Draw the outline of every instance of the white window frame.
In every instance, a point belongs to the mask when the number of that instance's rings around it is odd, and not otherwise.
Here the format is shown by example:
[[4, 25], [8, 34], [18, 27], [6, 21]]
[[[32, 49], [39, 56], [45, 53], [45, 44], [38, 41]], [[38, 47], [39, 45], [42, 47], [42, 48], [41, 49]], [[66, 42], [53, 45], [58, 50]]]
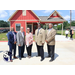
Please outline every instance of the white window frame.
[[[16, 24], [20, 24], [20, 28], [21, 27], [21, 23], [16, 23], [15, 26], [15, 31], [17, 32], [16, 28]], [[20, 31], [20, 30], [19, 29], [19, 31]]]

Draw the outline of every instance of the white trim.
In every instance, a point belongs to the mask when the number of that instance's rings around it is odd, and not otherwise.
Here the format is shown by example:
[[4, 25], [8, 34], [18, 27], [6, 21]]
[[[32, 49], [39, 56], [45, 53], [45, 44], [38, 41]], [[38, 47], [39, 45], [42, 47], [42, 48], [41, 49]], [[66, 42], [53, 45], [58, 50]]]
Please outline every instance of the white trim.
[[25, 16], [26, 16], [26, 10], [22, 10], [22, 15]]
[[21, 23], [15, 23], [15, 31], [17, 32], [19, 31], [16, 31], [16, 24], [20, 24], [20, 28], [21, 27]]
[[25, 21], [26, 28], [25, 29], [25, 33], [27, 30], [26, 31], [27, 28], [27, 22]]
[[11, 17], [7, 20], [10, 21], [10, 20], [18, 11], [17, 9], [13, 14], [14, 15], [10, 16]]
[[33, 14], [37, 17], [38, 17], [39, 20], [41, 20], [35, 13], [31, 10]]
[[56, 12], [58, 15], [66, 21], [56, 10], [51, 14], [50, 14], [48, 18], [53, 14]]
[[64, 21], [40, 21], [43, 22], [66, 22]]

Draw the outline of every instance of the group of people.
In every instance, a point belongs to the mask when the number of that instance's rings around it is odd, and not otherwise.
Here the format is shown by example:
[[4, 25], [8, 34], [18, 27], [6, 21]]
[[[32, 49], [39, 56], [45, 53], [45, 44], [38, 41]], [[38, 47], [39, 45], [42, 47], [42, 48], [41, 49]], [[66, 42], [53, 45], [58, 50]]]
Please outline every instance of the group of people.
[[[25, 36], [24, 29], [22, 26], [20, 29], [20, 31], [16, 32], [18, 33], [14, 32], [14, 28], [12, 26], [10, 29], [10, 33], [9, 31], [7, 35], [8, 39], [9, 50], [12, 54], [12, 51], [14, 52], [13, 55], [14, 60], [15, 59], [19, 58], [17, 57], [16, 56], [16, 45], [18, 45], [18, 51], [19, 53], [18, 54], [20, 60], [23, 58], [25, 58], [24, 54], [25, 48], [25, 44], [26, 46], [26, 48], [28, 56], [30, 59], [32, 52], [33, 39], [33, 35], [30, 31], [30, 28], [27, 28], [27, 31]], [[51, 23], [49, 24], [49, 28], [46, 32], [42, 27], [41, 29], [41, 25], [42, 24], [38, 23], [38, 27], [35, 31], [35, 42], [37, 49], [37, 54], [39, 54], [35, 57], [39, 57], [40, 55], [41, 59], [40, 61], [43, 61], [44, 59], [44, 49], [43, 49], [45, 41], [47, 43], [48, 53], [48, 54], [47, 58], [51, 57], [51, 58], [50, 62], [54, 60], [54, 56], [55, 44], [55, 39], [56, 31], [57, 30], [53, 29], [53, 24]], [[12, 55], [10, 57], [10, 62], [13, 62], [12, 57]]]
[[70, 30], [70, 33], [68, 29], [65, 31], [66, 37], [67, 38], [68, 38], [68, 34], [70, 34], [70, 39], [73, 40], [74, 31], [73, 28]]

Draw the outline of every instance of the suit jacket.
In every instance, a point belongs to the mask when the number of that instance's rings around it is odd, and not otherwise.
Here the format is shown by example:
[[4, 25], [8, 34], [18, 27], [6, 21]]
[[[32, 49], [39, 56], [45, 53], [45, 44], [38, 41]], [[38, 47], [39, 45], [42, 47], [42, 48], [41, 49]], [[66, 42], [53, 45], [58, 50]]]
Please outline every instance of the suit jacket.
[[[42, 43], [45, 43], [45, 30], [41, 28], [39, 32], [40, 33], [38, 33], [38, 29], [36, 29], [35, 34], [35, 42], [38, 44], [36, 45], [42, 46]], [[37, 36], [37, 32], [38, 34]]]
[[46, 40], [48, 41], [48, 45], [55, 45], [55, 40], [56, 30], [52, 28], [52, 29], [49, 33], [49, 30], [47, 30], [46, 35]]
[[[8, 43], [8, 45], [13, 45], [14, 43], [14, 36], [12, 32], [13, 31], [11, 31], [7, 33]], [[18, 33], [14, 32], [16, 38], [16, 34]], [[17, 41], [17, 40], [16, 39], [16, 41]]]
[[17, 34], [17, 45], [21, 44], [19, 45], [23, 46], [24, 43], [25, 45], [25, 33], [23, 31], [24, 37], [24, 39], [21, 32], [20, 30]]

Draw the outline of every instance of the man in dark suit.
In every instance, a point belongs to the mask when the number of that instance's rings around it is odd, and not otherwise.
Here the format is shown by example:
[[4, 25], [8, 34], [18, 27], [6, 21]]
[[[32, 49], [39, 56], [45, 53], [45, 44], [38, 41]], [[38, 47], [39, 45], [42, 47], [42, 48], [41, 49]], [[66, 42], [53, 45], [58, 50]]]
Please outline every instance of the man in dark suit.
[[11, 62], [13, 62], [12, 59], [12, 49], [14, 53], [13, 58], [17, 59], [16, 54], [16, 40], [17, 42], [16, 36], [16, 32], [14, 32], [14, 28], [12, 26], [10, 29], [10, 33], [9, 31], [7, 35], [8, 39], [9, 51], [11, 52], [10, 59]]

